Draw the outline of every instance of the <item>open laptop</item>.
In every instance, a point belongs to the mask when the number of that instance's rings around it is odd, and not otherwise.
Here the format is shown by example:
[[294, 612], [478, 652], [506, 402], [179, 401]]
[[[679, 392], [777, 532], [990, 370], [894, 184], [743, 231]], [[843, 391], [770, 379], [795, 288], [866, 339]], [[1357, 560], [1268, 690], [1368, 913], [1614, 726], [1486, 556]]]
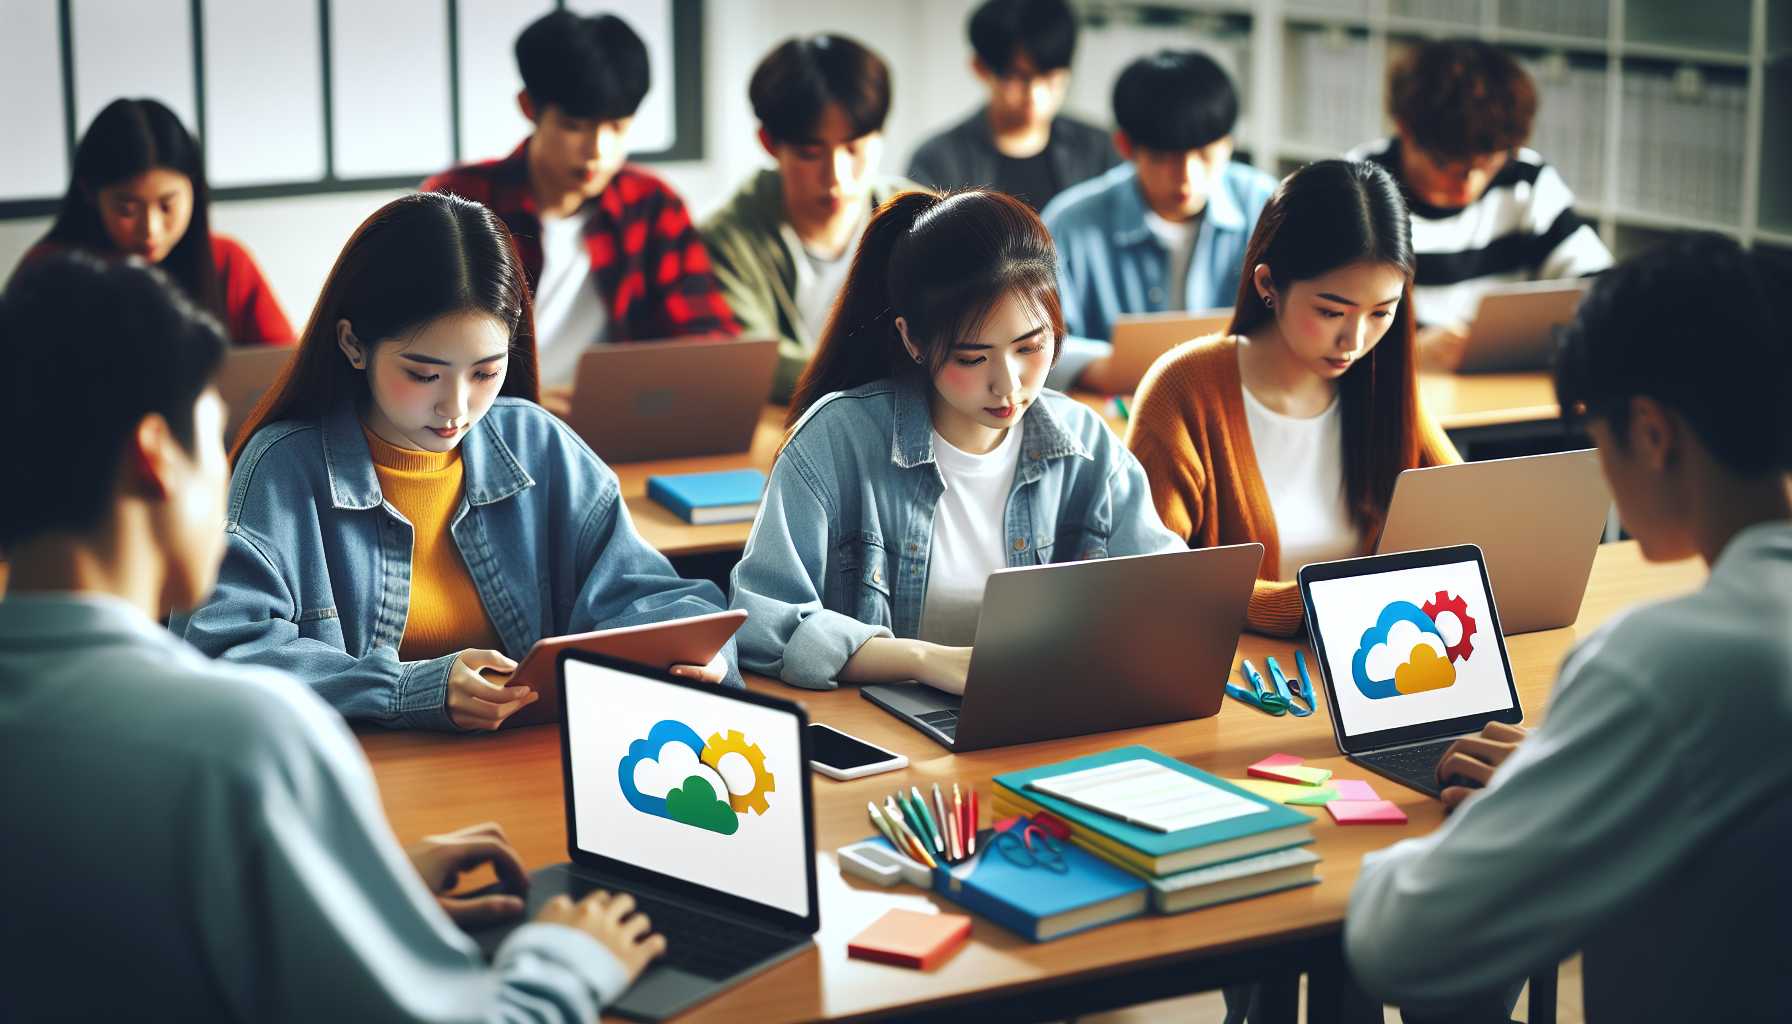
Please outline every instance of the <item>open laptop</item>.
[[[678, 679], [658, 670], [569, 648], [559, 654], [557, 672], [562, 695], [561, 740], [569, 862], [532, 874], [526, 922], [557, 893], [579, 898], [594, 889], [630, 893], [668, 943], [667, 951], [607, 1011], [636, 1020], [671, 1017], [812, 946], [819, 918], [805, 713], [795, 704], [749, 692]], [[474, 936], [490, 956], [513, 925]]]
[[778, 358], [778, 341], [765, 339], [674, 339], [661, 341], [594, 346], [583, 354], [576, 374], [568, 422], [603, 460], [615, 463], [743, 452], [749, 449], [771, 391]]
[[1234, 312], [1229, 306], [1207, 310], [1123, 315], [1116, 317], [1111, 334], [1110, 373], [1116, 388], [1128, 393], [1135, 390], [1147, 371], [1160, 357], [1182, 342], [1226, 331]]
[[1449, 744], [1496, 721], [1517, 724], [1523, 717], [1481, 551], [1472, 544], [1306, 565], [1298, 576], [1308, 632], [1314, 646], [1337, 744], [1351, 762], [1434, 797], [1441, 792], [1435, 770]]
[[297, 346], [237, 346], [229, 349], [216, 377], [216, 387], [227, 408], [226, 443], [233, 443], [238, 433], [259, 401], [298, 351]]
[[990, 576], [985, 589], [963, 698], [917, 683], [867, 685], [860, 694], [946, 747], [959, 752], [1205, 717], [1218, 712], [1262, 554], [1262, 544], [1251, 544], [999, 570]]
[[1590, 283], [1588, 278], [1513, 283], [1496, 286], [1483, 293], [1469, 331], [1458, 373], [1511, 372], [1543, 369], [1549, 367], [1555, 348], [1554, 328], [1570, 322]]
[[1508, 635], [1569, 625], [1576, 621], [1611, 508], [1611, 499], [1599, 466], [1596, 448], [1408, 470], [1399, 475], [1377, 551], [1384, 553], [1470, 543], [1481, 547], [1492, 585], [1501, 598], [1503, 624]]

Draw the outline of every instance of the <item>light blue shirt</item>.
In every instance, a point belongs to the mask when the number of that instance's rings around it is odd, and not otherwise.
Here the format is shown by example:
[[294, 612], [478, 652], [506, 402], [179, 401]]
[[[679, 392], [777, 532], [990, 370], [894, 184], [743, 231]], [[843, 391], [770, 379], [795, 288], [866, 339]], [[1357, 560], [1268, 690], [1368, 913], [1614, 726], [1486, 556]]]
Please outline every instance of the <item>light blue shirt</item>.
[[1248, 165], [1232, 162], [1218, 176], [1205, 207], [1184, 282], [1168, 282], [1171, 255], [1146, 224], [1147, 207], [1132, 164], [1124, 164], [1058, 194], [1041, 215], [1057, 246], [1059, 293], [1069, 339], [1047, 384], [1066, 389], [1087, 364], [1107, 352], [1114, 322], [1121, 315], [1169, 310], [1179, 288], [1181, 308], [1194, 311], [1234, 304], [1246, 248], [1259, 216], [1278, 184], [1274, 178]]
[[[840, 669], [870, 637], [917, 637], [927, 584], [936, 506], [945, 486], [936, 461], [925, 378], [912, 374], [825, 396], [803, 415], [777, 459], [749, 541], [732, 577], [733, 606], [751, 613], [739, 635], [742, 666], [808, 689], [833, 689]], [[1148, 481], [1140, 464], [1094, 411], [1057, 392], [1043, 391], [1020, 422], [1022, 449], [1002, 521], [1008, 567], [1183, 549], [1187, 544], [1163, 526], [1152, 504]]]
[[[365, 436], [353, 407], [345, 401], [320, 420], [286, 421], [259, 430], [237, 459], [227, 514], [228, 547], [214, 596], [177, 630], [209, 656], [278, 667], [300, 678], [346, 717], [400, 727], [454, 728], [445, 708], [448, 672], [458, 654], [401, 663], [397, 654], [408, 617], [412, 546], [412, 525], [383, 497]], [[507, 655], [520, 660], [537, 639], [711, 613], [724, 607], [724, 596], [713, 582], [684, 580], [634, 529], [615, 474], [558, 418], [526, 400], [501, 398], [462, 441], [463, 499], [449, 529]], [[732, 640], [726, 650], [729, 685], [741, 686]]]
[[0, 993], [0, 1020], [477, 1021], [589, 1021], [627, 986], [626, 974], [610, 951], [583, 932], [555, 924], [525, 924], [508, 938], [491, 966], [441, 909], [390, 832], [368, 763], [340, 717], [301, 684], [270, 670], [209, 661], [131, 606], [110, 596], [13, 594], [0, 601], [0, 772], [7, 781], [0, 858], [13, 879], [0, 920], [6, 963]]
[[1435, 833], [1366, 855], [1350, 903], [1344, 939], [1351, 967], [1368, 991], [1390, 1002], [1422, 1008], [1496, 991], [1581, 949], [1588, 1021], [1792, 1020], [1792, 876], [1785, 859], [1792, 842], [1792, 761], [1785, 748], [1792, 731], [1792, 522], [1755, 525], [1730, 540], [1701, 591], [1624, 614], [1588, 638], [1566, 659], [1546, 718], [1499, 770], [1488, 788], [1468, 798]]

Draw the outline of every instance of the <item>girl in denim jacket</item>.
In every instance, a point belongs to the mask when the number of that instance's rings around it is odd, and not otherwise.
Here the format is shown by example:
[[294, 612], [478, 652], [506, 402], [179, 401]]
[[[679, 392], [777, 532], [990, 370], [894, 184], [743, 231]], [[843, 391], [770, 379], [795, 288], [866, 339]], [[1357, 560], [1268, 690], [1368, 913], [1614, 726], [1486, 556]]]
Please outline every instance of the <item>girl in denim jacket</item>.
[[774, 466], [763, 505], [733, 579], [733, 605], [752, 614], [740, 635], [742, 665], [801, 687], [824, 689], [847, 683], [917, 679], [949, 692], [962, 693], [985, 579], [998, 568], [1172, 550], [1186, 546], [1159, 522], [1141, 466], [1092, 410], [1043, 386], [1064, 337], [1051, 238], [1031, 208], [1000, 192], [968, 191], [943, 197], [919, 191], [898, 194], [874, 213], [816, 354], [792, 398], [790, 435]]
[[[228, 546], [216, 592], [185, 626], [186, 639], [213, 656], [280, 667], [303, 680], [346, 716], [402, 727], [493, 729], [538, 696], [526, 687], [502, 685], [518, 658], [543, 637], [718, 611], [723, 597], [713, 583], [685, 581], [634, 531], [615, 476], [566, 425], [538, 406], [533, 322], [527, 282], [506, 229], [485, 207], [444, 194], [416, 194], [383, 206], [355, 232], [327, 280], [292, 364], [257, 407], [237, 441], [226, 527]], [[708, 666], [680, 666], [682, 674], [739, 684], [731, 646]]]

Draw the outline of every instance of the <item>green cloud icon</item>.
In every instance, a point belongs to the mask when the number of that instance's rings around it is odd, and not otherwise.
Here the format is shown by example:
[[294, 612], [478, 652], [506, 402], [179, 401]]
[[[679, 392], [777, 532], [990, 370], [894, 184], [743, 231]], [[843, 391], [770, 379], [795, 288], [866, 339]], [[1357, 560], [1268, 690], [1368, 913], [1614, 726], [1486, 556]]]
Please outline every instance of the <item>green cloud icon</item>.
[[696, 827], [726, 835], [733, 835], [738, 827], [738, 818], [729, 803], [718, 798], [710, 782], [701, 775], [692, 775], [687, 778], [682, 786], [670, 792], [666, 798], [667, 815], [674, 820]]

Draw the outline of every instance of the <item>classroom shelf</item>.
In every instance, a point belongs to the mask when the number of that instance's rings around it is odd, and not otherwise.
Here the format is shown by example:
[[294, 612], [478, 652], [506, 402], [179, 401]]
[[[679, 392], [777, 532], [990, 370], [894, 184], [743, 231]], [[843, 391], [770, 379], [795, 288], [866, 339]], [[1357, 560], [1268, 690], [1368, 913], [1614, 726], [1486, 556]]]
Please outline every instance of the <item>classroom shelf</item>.
[[1748, 68], [1752, 61], [1748, 54], [1670, 44], [1656, 44], [1625, 42], [1619, 50], [1622, 57], [1707, 65], [1717, 67]]
[[1605, 38], [1593, 38], [1501, 26], [1488, 35], [1491, 40], [1510, 47], [1544, 50], [1567, 51], [1577, 53], [1603, 55], [1609, 52], [1610, 42]]
[[1558, 0], [1496, 0], [1494, 22], [1499, 35], [1520, 34], [1577, 40], [1576, 45], [1589, 45], [1604, 49], [1610, 33], [1610, 5], [1602, 0], [1580, 0], [1573, 2]]
[[1719, 53], [1735, 57], [1746, 63], [1750, 50], [1750, 29], [1754, 3], [1764, 0], [1624, 0], [1624, 43], [1628, 46], [1666, 46]]
[[1778, 231], [1763, 229], [1758, 229], [1755, 235], [1756, 239], [1760, 242], [1779, 247], [1792, 248], [1792, 230], [1784, 231]]
[[1740, 224], [1709, 220], [1668, 213], [1629, 208], [1619, 208], [1610, 211], [1610, 216], [1623, 226], [1647, 229], [1712, 232], [1739, 237], [1741, 232]]

